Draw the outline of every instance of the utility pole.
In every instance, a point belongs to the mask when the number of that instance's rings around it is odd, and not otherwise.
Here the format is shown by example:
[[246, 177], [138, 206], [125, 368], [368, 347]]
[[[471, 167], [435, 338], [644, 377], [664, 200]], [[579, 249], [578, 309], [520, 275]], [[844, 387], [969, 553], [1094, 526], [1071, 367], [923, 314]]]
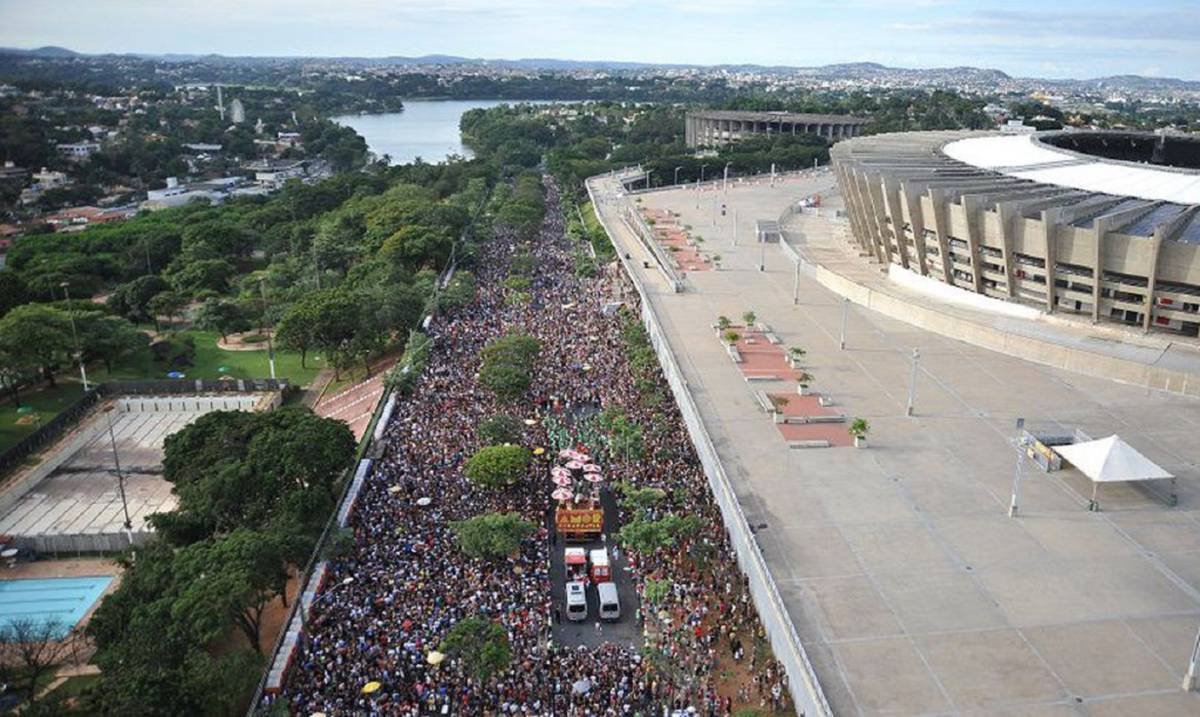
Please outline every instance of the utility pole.
[[674, 169], [674, 177], [673, 184], [678, 186], [678, 178], [679, 172], [682, 168], [682, 166], [679, 166]]
[[263, 317], [267, 324], [267, 329], [266, 333], [268, 348], [268, 356], [270, 375], [270, 379], [276, 379], [276, 374], [273, 347], [272, 339], [273, 327], [270, 323], [269, 308], [267, 300], [264, 281], [260, 279], [260, 291], [263, 302]]
[[913, 416], [914, 412], [915, 386], [918, 374], [919, 358], [919, 350], [914, 348], [912, 351], [912, 365], [906, 410], [906, 416]]
[[735, 208], [733, 211], [733, 223], [732, 246], [737, 247], [738, 229], [738, 210]]
[[760, 257], [759, 272], [765, 272], [765, 248], [767, 243], [762, 237], [758, 237], [758, 242], [760, 245]]
[[723, 181], [723, 191], [727, 193], [728, 189], [728, 181], [729, 167], [731, 166], [731, 162], [727, 162], [724, 168]]
[[1017, 433], [1015, 441], [1016, 449], [1016, 460], [1010, 505], [1008, 513], [1009, 517], [1016, 517], [1018, 513], [1020, 483], [1022, 476], [1024, 457], [1025, 443], [1022, 437], [1023, 428], [1025, 420], [1022, 416], [1016, 419], [1016, 431]]
[[[796, 260], [794, 267], [793, 303], [793, 304], [798, 306], [799, 279], [800, 281], [800, 261]], [[843, 332], [843, 337], [840, 348], [844, 348], [844, 329]]]
[[59, 284], [64, 290], [64, 295], [68, 305], [66, 312], [69, 320], [75, 352], [75, 357], [78, 362], [84, 391], [89, 391], [89, 385], [85, 366], [74, 320], [73, 313], [69, 306], [70, 300], [68, 282], [64, 281]]
[[1196, 688], [1197, 680], [1197, 673], [1200, 668], [1200, 629], [1197, 634], [1192, 650], [1188, 667], [1181, 687], [1186, 691], [1191, 691]]

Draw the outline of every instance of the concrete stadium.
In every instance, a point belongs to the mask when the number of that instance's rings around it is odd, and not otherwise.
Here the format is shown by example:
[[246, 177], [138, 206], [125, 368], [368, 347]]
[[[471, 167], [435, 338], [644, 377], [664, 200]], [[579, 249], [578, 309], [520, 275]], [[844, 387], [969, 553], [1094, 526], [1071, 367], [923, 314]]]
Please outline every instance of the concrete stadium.
[[1145, 331], [1196, 337], [1200, 326], [1200, 138], [1132, 132], [1056, 132], [1022, 135], [969, 132], [918, 132], [857, 138], [834, 146], [831, 153], [854, 239], [862, 250], [884, 264], [892, 264], [957, 287], [1003, 301], [1024, 304], [1044, 312], [1080, 315], [1093, 323], [1118, 323]]

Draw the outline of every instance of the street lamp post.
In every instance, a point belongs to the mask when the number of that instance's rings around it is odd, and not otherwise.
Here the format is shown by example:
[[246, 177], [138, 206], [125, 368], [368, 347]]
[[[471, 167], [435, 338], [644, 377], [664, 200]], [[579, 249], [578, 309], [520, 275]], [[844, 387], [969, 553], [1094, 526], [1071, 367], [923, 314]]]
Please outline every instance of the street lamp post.
[[906, 416], [913, 416], [914, 411], [915, 387], [918, 373], [919, 357], [919, 350], [914, 348], [912, 351], [912, 365], [906, 410]]
[[840, 330], [839, 349], [844, 350], [845, 348], [846, 328], [849, 298], [843, 298], [841, 315]]
[[117, 476], [119, 493], [121, 500], [124, 518], [124, 526], [130, 545], [133, 545], [132, 524], [128, 509], [127, 500], [124, 484], [124, 477], [121, 469], [111, 413], [115, 406], [110, 405], [104, 412], [106, 417], [109, 436], [113, 455], [115, 470]]
[[276, 374], [273, 347], [272, 339], [273, 327], [270, 323], [269, 308], [267, 301], [264, 281], [260, 280], [260, 292], [263, 302], [263, 312], [264, 320], [268, 323], [266, 332], [268, 348], [268, 355], [270, 378], [275, 380]]
[[728, 187], [728, 179], [729, 169], [731, 165], [731, 162], [727, 162], [724, 168], [723, 177], [723, 191], [727, 193]]
[[737, 247], [738, 229], [738, 210], [735, 208], [733, 211], [733, 225], [732, 242], [732, 246]]
[[762, 237], [758, 237], [758, 242], [760, 245], [760, 257], [759, 272], [765, 272], [765, 248], [767, 243]]
[[[323, 600], [334, 594], [338, 588], [347, 586], [353, 584], [356, 579], [352, 576], [348, 576], [324, 593], [313, 600], [308, 607], [308, 611], [312, 609]], [[299, 611], [301, 623], [301, 629], [303, 629], [306, 618], [306, 611], [301, 603]]]
[[86, 373], [85, 363], [84, 363], [72, 311], [69, 306], [70, 300], [68, 282], [64, 281], [59, 284], [64, 290], [64, 295], [68, 304], [67, 313], [71, 329], [73, 342], [75, 351], [75, 357], [79, 365], [83, 388], [85, 392], [89, 390], [89, 385]]
[[679, 172], [683, 167], [678, 165], [674, 170], [674, 177], [673, 184], [678, 186], [678, 178]]
[[1025, 420], [1022, 416], [1016, 419], [1016, 427], [1017, 435], [1015, 441], [1017, 455], [1015, 464], [1013, 484], [1008, 515], [1011, 517], [1016, 517], [1018, 513], [1020, 484], [1022, 476], [1024, 459], [1025, 443], [1022, 436], [1023, 428]]

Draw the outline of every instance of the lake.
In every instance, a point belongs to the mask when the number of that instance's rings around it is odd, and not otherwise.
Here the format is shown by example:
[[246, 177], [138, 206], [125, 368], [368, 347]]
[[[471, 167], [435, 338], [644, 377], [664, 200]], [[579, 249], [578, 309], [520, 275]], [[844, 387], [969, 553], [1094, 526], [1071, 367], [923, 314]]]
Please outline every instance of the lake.
[[411, 163], [418, 157], [429, 163], [440, 163], [450, 155], [473, 156], [461, 143], [459, 127], [460, 118], [468, 110], [517, 103], [511, 100], [405, 100], [403, 112], [362, 115], [347, 115], [332, 117], [333, 121], [353, 129], [366, 140], [370, 151], [378, 156], [389, 155], [393, 164]]

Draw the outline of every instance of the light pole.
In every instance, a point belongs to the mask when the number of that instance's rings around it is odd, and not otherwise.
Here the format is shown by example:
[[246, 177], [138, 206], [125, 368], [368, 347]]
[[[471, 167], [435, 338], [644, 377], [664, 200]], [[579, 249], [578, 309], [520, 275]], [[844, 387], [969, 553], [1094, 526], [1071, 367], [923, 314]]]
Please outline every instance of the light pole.
[[849, 302], [848, 298], [843, 298], [842, 304], [839, 349], [844, 350], [845, 348], [846, 326], [847, 320], [848, 306]]
[[127, 504], [127, 499], [124, 487], [124, 478], [119, 461], [119, 457], [115, 437], [115, 433], [111, 416], [111, 412], [116, 406], [111, 405], [103, 411], [105, 413], [118, 483], [119, 494], [121, 499], [124, 517], [124, 526], [130, 545], [133, 546], [132, 525]]
[[[801, 265], [799, 260], [796, 260], [794, 267], [793, 303], [793, 304], [798, 306], [800, 271]], [[842, 348], [844, 348], [844, 331], [843, 333]]]
[[268, 348], [268, 356], [270, 375], [270, 379], [276, 379], [276, 374], [272, 338], [273, 327], [270, 324], [269, 307], [267, 301], [264, 281], [260, 279], [260, 291], [263, 302], [263, 316], [268, 325], [266, 333]]
[[912, 351], [912, 365], [906, 410], [906, 416], [913, 416], [914, 410], [915, 388], [918, 373], [919, 357], [919, 350], [914, 348]]
[[1018, 513], [1020, 481], [1022, 477], [1025, 444], [1022, 435], [1025, 418], [1019, 417], [1016, 421], [1016, 427], [1017, 435], [1015, 441], [1017, 455], [1015, 464], [1013, 484], [1008, 515], [1011, 517], [1016, 517]]
[[759, 236], [758, 241], [760, 245], [760, 257], [759, 272], [765, 272], [765, 249], [767, 242], [760, 237]]
[[738, 210], [735, 208], [733, 211], [733, 225], [732, 242], [732, 246], [737, 247], [738, 229]]
[[[308, 610], [312, 610], [316, 605], [336, 592], [338, 588], [348, 586], [355, 582], [354, 576], [348, 576], [337, 584], [333, 586], [327, 591], [313, 600], [309, 605]], [[301, 606], [299, 612], [301, 620], [301, 629], [303, 629], [306, 618], [306, 610]]]
[[706, 164], [702, 164], [700, 170], [700, 179], [698, 187], [699, 190], [699, 185], [702, 185], [704, 181], [704, 174], [705, 170], [708, 165]]
[[64, 281], [59, 284], [64, 290], [64, 295], [68, 306], [66, 311], [69, 320], [75, 352], [75, 357], [79, 365], [84, 392], [89, 391], [89, 385], [86, 373], [85, 363], [84, 363], [74, 320], [73, 313], [70, 308], [69, 283]]
[[724, 168], [723, 177], [723, 191], [727, 193], [728, 187], [728, 179], [729, 169], [732, 163], [731, 162], [727, 162]]
[[1182, 688], [1186, 691], [1191, 691], [1196, 688], [1197, 680], [1197, 673], [1200, 668], [1200, 631], [1198, 631], [1192, 650], [1188, 667], [1185, 674], [1182, 684]]
[[674, 177], [673, 184], [678, 186], [678, 178], [679, 172], [683, 167], [678, 165], [674, 170]]

